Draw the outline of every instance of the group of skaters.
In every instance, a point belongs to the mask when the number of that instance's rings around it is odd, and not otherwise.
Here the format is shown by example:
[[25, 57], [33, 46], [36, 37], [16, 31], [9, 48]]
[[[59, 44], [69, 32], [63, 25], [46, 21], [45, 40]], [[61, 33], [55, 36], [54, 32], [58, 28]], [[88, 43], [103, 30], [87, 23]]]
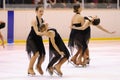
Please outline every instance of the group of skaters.
[[[115, 32], [111, 32], [103, 28], [100, 24], [100, 18], [99, 18], [96, 16], [83, 17], [80, 13], [81, 13], [82, 9], [80, 6], [80, 4], [75, 4], [73, 7], [74, 13], [75, 13], [71, 21], [71, 26], [70, 24], [71, 32], [69, 37], [68, 46], [70, 50], [70, 52], [65, 45], [60, 35], [55, 28], [50, 28], [48, 24], [49, 23], [45, 23], [43, 18], [42, 17], [44, 10], [42, 6], [40, 6], [36, 7], [36, 15], [35, 19], [32, 20], [31, 27], [32, 25], [31, 30], [28, 36], [26, 45], [26, 49], [30, 59], [30, 61], [28, 69], [28, 74], [32, 75], [36, 75], [35, 74], [33, 67], [36, 60], [37, 58], [38, 60], [36, 67], [37, 71], [42, 75], [43, 75], [43, 71], [41, 66], [45, 58], [46, 53], [45, 50], [43, 43], [42, 36], [47, 36], [49, 39], [49, 56], [50, 60], [49, 62], [46, 70], [48, 71], [50, 75], [53, 75], [54, 72], [58, 74], [60, 76], [64, 75], [63, 74], [61, 70], [61, 66], [67, 61], [70, 60], [68, 61], [73, 64], [76, 65], [80, 65], [85, 66], [88, 64], [89, 64], [90, 59], [89, 56], [89, 50], [88, 45], [90, 37], [90, 25], [93, 25], [102, 30], [106, 32], [111, 34]], [[75, 47], [77, 49], [77, 53], [70, 59], [69, 59], [71, 51], [72, 54]], [[31, 51], [33, 54], [33, 56], [31, 56]]]
[[[28, 68], [28, 74], [31, 75], [35, 75], [35, 72], [33, 67], [36, 60], [37, 60], [36, 69], [39, 73], [39, 74], [43, 75], [44, 73], [42, 67], [42, 63], [44, 62], [46, 53], [45, 48], [43, 42], [42, 36], [47, 36], [49, 39], [49, 60], [50, 60], [46, 69], [49, 73], [50, 75], [54, 75], [52, 74], [55, 73], [59, 76], [62, 76], [63, 74], [61, 70], [61, 66], [67, 61], [75, 65], [87, 66], [85, 65], [89, 64], [90, 59], [89, 56], [89, 50], [88, 45], [90, 37], [91, 32], [90, 27], [92, 27], [91, 25], [95, 26], [103, 31], [108, 33], [111, 34], [116, 32], [111, 32], [103, 28], [100, 24], [100, 18], [99, 18], [96, 16], [91, 16], [85, 17], [80, 14], [82, 10], [80, 4], [75, 4], [73, 7], [74, 14], [72, 18], [70, 28], [71, 30], [68, 43], [68, 48], [70, 49], [70, 53], [69, 50], [67, 48], [60, 35], [55, 28], [50, 28], [47, 22], [46, 24], [44, 20], [42, 17], [44, 12], [44, 8], [41, 6], [37, 6], [35, 10], [36, 14], [36, 17], [32, 20], [31, 25], [31, 29], [26, 41], [26, 50], [28, 54], [30, 60]], [[75, 47], [77, 50], [76, 54], [74, 54], [69, 60], [70, 54], [71, 53], [72, 55]], [[0, 37], [2, 40], [1, 36]]]

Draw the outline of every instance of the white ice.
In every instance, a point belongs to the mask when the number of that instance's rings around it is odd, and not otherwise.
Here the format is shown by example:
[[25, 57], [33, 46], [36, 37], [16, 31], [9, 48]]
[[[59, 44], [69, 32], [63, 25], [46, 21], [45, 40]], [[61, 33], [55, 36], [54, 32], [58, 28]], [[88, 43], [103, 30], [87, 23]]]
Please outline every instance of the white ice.
[[[46, 57], [44, 62], [42, 66], [44, 73], [44, 75], [40, 75], [35, 69], [36, 74], [35, 76], [28, 76], [27, 73], [28, 64], [29, 62], [26, 51], [25, 50], [25, 44], [18, 44], [10, 45], [6, 45], [5, 48], [2, 48], [2, 46], [0, 46], [0, 80], [120, 80], [120, 41], [116, 41], [118, 40], [114, 41], [90, 41], [89, 45], [90, 53], [90, 62], [89, 66], [85, 67], [76, 67], [71, 64], [67, 62], [64, 65], [63, 63], [62, 69], [63, 75], [64, 76], [60, 77], [55, 74], [52, 75], [54, 76], [50, 76], [46, 71], [46, 67], [48, 63], [48, 43], [45, 43], [46, 53]], [[35, 68], [35, 66], [33, 67]], [[66, 44], [67, 46], [67, 43]]]

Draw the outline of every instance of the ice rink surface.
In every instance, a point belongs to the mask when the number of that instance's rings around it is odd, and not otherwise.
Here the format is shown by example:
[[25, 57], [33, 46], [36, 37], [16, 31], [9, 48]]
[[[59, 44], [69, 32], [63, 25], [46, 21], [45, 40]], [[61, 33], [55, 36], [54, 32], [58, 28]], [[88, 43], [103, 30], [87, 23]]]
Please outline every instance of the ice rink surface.
[[[55, 74], [52, 75], [54, 76], [50, 76], [46, 70], [46, 67], [48, 63], [48, 53], [49, 55], [48, 43], [45, 43], [46, 53], [46, 57], [44, 62], [42, 66], [44, 73], [44, 75], [39, 75], [39, 74], [35, 69], [36, 74], [35, 76], [29, 76], [27, 75], [27, 71], [29, 60], [27, 54], [25, 50], [25, 44], [21, 44], [7, 45], [6, 43], [5, 48], [2, 48], [2, 46], [0, 46], [0, 80], [120, 80], [120, 41], [118, 40], [108, 40], [110, 41], [104, 40], [106, 41], [90, 41], [89, 45], [90, 55], [90, 64], [86, 67], [76, 67], [71, 64], [67, 62], [64, 65], [63, 63], [62, 69], [63, 75], [64, 76], [60, 77]], [[35, 68], [35, 66], [33, 67]], [[67, 46], [67, 43], [66, 44]]]

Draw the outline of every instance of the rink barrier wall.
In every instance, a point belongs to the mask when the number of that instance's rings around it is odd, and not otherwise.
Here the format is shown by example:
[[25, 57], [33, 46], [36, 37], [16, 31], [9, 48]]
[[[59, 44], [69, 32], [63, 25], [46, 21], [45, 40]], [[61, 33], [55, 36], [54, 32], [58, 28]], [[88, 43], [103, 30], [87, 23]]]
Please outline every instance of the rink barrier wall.
[[[31, 21], [35, 16], [35, 10], [32, 9], [30, 10], [0, 10], [0, 19], [6, 22], [7, 23], [5, 28], [1, 30], [2, 33], [4, 37], [6, 43], [11, 43], [13, 42], [18, 43], [23, 42], [24, 44], [31, 28]], [[119, 10], [109, 9], [108, 10], [104, 9], [84, 9], [81, 14], [84, 16], [96, 15], [100, 17], [101, 19], [101, 24], [107, 29], [111, 31], [116, 31], [116, 33], [111, 35], [112, 34], [107, 34], [97, 29], [92, 27], [91, 30], [91, 40], [120, 40], [120, 21], [119, 23], [120, 16], [120, 12]], [[45, 9], [45, 13], [44, 13], [43, 17], [45, 21], [45, 22], [49, 23], [49, 26], [57, 29], [57, 30], [60, 34], [64, 41], [68, 41], [69, 36], [70, 32], [69, 26], [70, 26], [71, 19], [74, 14], [72, 10], [73, 9]], [[8, 15], [10, 11], [12, 11], [13, 15], [14, 16]], [[43, 38], [46, 43], [47, 39], [47, 38], [45, 37]], [[13, 17], [12, 18], [12, 19], [9, 18]]]

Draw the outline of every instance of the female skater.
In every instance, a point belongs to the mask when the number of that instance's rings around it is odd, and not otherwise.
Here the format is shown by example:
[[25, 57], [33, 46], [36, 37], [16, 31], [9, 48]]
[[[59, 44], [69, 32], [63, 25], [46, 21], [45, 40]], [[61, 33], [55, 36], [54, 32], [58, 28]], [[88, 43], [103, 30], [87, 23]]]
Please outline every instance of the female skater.
[[[4, 45], [4, 39], [2, 33], [0, 31], [0, 35], [1, 45], [4, 47], [2, 48], [6, 47]], [[0, 22], [0, 29], [4, 28], [5, 26], [5, 22], [1, 21]]]
[[[37, 58], [38, 58], [38, 61], [36, 67], [37, 71], [42, 75], [43, 74], [43, 70], [42, 70], [41, 66], [44, 60], [45, 54], [45, 49], [43, 44], [42, 37], [39, 35], [43, 35], [45, 33], [41, 33], [39, 29], [40, 25], [44, 22], [42, 16], [44, 11], [42, 6], [37, 6], [36, 9], [36, 18], [33, 20], [32, 21], [31, 27], [32, 25], [31, 30], [28, 36], [26, 44], [26, 49], [30, 59], [28, 70], [28, 74], [35, 75], [35, 73], [33, 69], [34, 64]], [[33, 54], [33, 56], [31, 56], [31, 51]]]
[[78, 4], [77, 3], [74, 7], [74, 12], [77, 13], [73, 16], [71, 24], [72, 28], [72, 29], [69, 40], [68, 47], [69, 45], [71, 52], [75, 46], [76, 47], [78, 51], [77, 52], [71, 59], [72, 62], [77, 65], [80, 65], [85, 66], [88, 62], [89, 64], [89, 53], [88, 44], [90, 37], [90, 26], [88, 25], [92, 24], [96, 26], [102, 30], [109, 33], [113, 33], [115, 32], [110, 32], [102, 27], [102, 26], [99, 25], [100, 21], [100, 19], [96, 17], [83, 17], [80, 15], [81, 9], [80, 5]]
[[53, 73], [54, 70], [59, 76], [62, 76], [63, 75], [61, 69], [62, 64], [66, 62], [68, 59], [70, 55], [68, 50], [60, 36], [56, 29], [53, 28], [49, 29], [48, 30], [48, 25], [47, 24], [43, 24], [40, 28], [41, 32], [45, 32], [45, 36], [49, 37], [49, 47], [50, 53], [48, 54], [53, 54], [53, 57], [50, 57], [50, 61], [47, 67], [47, 69], [51, 76]]
[[[70, 48], [72, 54], [75, 46], [77, 50], [77, 52], [71, 59], [71, 61], [75, 64], [77, 64], [77, 60], [79, 55], [80, 55], [81, 52], [83, 57], [85, 52], [86, 56], [87, 55], [86, 59], [89, 60], [89, 50], [87, 45], [89, 41], [90, 37], [90, 27], [88, 27], [88, 28], [84, 30], [85, 31], [73, 29], [71, 28], [72, 29], [70, 35], [68, 45], [69, 49]], [[84, 25], [84, 17], [80, 15], [80, 14], [82, 10], [82, 7], [81, 9], [80, 4], [75, 4], [73, 7], [75, 15], [73, 17], [71, 22], [71, 26], [74, 26], [79, 27], [83, 25]], [[80, 61], [81, 65], [83, 65], [82, 62], [81, 63]], [[88, 61], [87, 63], [89, 63]], [[85, 59], [84, 60], [85, 62]]]

